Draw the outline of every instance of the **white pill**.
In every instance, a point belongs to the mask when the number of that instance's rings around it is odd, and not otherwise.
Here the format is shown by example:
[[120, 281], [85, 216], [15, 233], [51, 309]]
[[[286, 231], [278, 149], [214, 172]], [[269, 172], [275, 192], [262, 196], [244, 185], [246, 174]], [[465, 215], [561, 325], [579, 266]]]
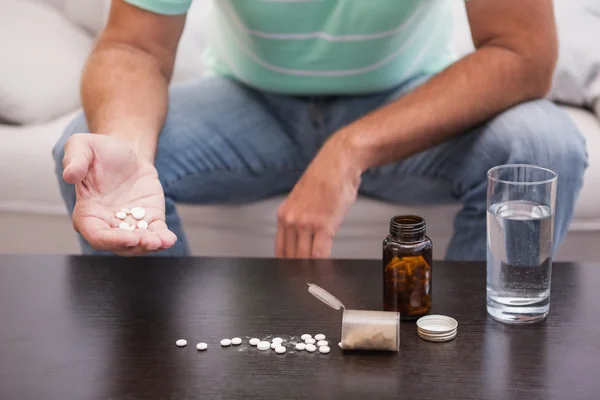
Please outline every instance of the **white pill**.
[[187, 345], [187, 341], [184, 339], [180, 339], [176, 341], [176, 345], [179, 347], [183, 347]]
[[325, 340], [319, 340], [316, 345], [319, 347], [326, 346], [328, 346], [328, 342]]
[[277, 338], [273, 338], [272, 341], [274, 343], [282, 343], [283, 341], [283, 339], [279, 337], [275, 337]]
[[231, 344], [231, 340], [229, 339], [222, 339], [220, 342], [221, 346], [226, 347], [226, 346], [230, 346]]
[[326, 354], [330, 352], [330, 348], [327, 346], [323, 346], [319, 347], [319, 352], [323, 354]]
[[305, 350], [309, 352], [313, 352], [316, 351], [316, 346], [312, 344], [307, 344], [305, 348]]
[[271, 344], [267, 341], [262, 341], [257, 344], [258, 351], [259, 350], [264, 351], [269, 349]]
[[310, 339], [306, 339], [305, 342], [307, 344], [315, 344], [316, 342], [316, 340], [312, 338], [308, 338]]
[[276, 349], [277, 347], [281, 345], [281, 344], [277, 342], [274, 342], [270, 344], [270, 348], [272, 349]]
[[301, 337], [302, 340], [307, 341], [305, 340], [310, 339], [313, 337], [309, 334], [303, 334]]
[[236, 346], [241, 344], [242, 343], [242, 339], [238, 337], [231, 339], [231, 344], [236, 345]]
[[304, 343], [297, 343], [295, 347], [297, 349], [295, 350], [301, 351], [305, 350], [306, 346]]
[[130, 210], [126, 208], [122, 208], [121, 211], [125, 213], [127, 215], [131, 214], [131, 211]]
[[282, 354], [286, 352], [286, 347], [282, 346], [277, 346], [275, 349], [276, 353], [278, 354]]
[[201, 342], [196, 345], [197, 350], [201, 351], [206, 350], [208, 346], [207, 347], [207, 343]]
[[146, 213], [144, 208], [139, 207], [135, 207], [131, 209], [131, 214], [136, 220], [140, 220], [143, 219]]
[[338, 345], [340, 348], [341, 349], [343, 349], [342, 342], [339, 342]]
[[128, 231], [133, 232], [136, 228], [136, 226], [134, 225], [130, 225], [127, 229]]
[[249, 340], [249, 344], [252, 346], [255, 346], [259, 344], [260, 342], [261, 341], [257, 338], [253, 338]]
[[119, 211], [115, 213], [116, 218], [117, 218], [122, 220], [126, 218], [127, 214], [123, 211]]
[[129, 230], [130, 225], [126, 222], [122, 222], [119, 224], [119, 228], [125, 230]]
[[325, 340], [326, 338], [327, 337], [323, 334], [316, 334], [314, 338], [318, 341]]
[[144, 230], [148, 228], [148, 223], [144, 220], [140, 220], [139, 222], [138, 220], [137, 227], [140, 229]]

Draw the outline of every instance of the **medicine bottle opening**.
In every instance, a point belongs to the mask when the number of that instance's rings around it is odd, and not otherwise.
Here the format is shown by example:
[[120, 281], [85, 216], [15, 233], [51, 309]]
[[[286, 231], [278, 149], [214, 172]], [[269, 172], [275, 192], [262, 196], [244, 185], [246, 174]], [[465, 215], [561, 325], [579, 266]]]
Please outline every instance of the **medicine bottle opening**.
[[426, 224], [424, 218], [414, 215], [401, 215], [393, 217], [390, 221], [390, 232], [393, 236], [407, 240], [419, 240], [426, 234]]

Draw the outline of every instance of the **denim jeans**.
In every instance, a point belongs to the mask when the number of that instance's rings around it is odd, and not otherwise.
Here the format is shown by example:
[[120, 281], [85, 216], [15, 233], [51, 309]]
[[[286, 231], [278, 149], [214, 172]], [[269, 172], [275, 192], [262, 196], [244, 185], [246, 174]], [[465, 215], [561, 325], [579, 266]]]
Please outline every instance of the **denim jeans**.
[[[429, 78], [422, 76], [391, 90], [369, 95], [316, 97], [298, 97], [261, 92], [223, 77], [208, 77], [195, 82], [172, 85], [167, 118], [160, 135], [155, 163], [165, 193], [167, 225], [180, 238], [174, 247], [156, 254], [161, 255], [187, 255], [189, 249], [175, 205], [179, 203], [194, 204], [234, 204], [254, 201], [289, 192], [327, 138], [339, 129], [366, 114], [406, 94]], [[486, 206], [487, 172], [491, 167], [509, 163], [534, 164], [552, 169], [559, 174], [555, 223], [555, 244], [560, 244], [566, 235], [587, 164], [585, 140], [568, 116], [549, 101], [539, 100], [521, 104], [501, 113], [485, 123], [425, 151], [392, 164], [370, 169], [363, 174], [360, 194], [398, 204], [423, 205], [462, 203], [454, 222], [454, 233], [445, 258], [451, 260], [486, 260]], [[76, 200], [74, 187], [65, 183], [62, 178], [62, 162], [66, 140], [74, 133], [88, 132], [84, 115], [80, 115], [68, 126], [53, 152], [60, 189], [68, 210], [71, 214]], [[95, 250], [80, 236], [81, 249], [84, 254], [105, 254]]]

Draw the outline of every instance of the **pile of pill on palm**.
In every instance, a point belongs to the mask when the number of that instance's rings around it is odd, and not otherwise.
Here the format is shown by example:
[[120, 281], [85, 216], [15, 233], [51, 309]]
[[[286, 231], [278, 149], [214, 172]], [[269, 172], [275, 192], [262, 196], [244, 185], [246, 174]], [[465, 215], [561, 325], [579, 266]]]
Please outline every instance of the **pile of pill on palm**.
[[[119, 224], [119, 228], [129, 231], [133, 231], [137, 228], [141, 230], [144, 230], [148, 228], [148, 222], [142, 219], [147, 215], [145, 209], [141, 207], [134, 207], [130, 209], [123, 208], [119, 211], [115, 213], [116, 218], [123, 221]], [[131, 215], [137, 222], [130, 224], [124, 220], [126, 219], [128, 215]]]
[[[330, 348], [324, 334], [318, 334], [313, 337], [309, 334], [304, 334], [300, 337], [302, 341], [295, 344], [295, 350], [300, 351], [314, 352], [318, 350], [321, 354], [327, 354], [330, 352]], [[286, 353], [287, 349], [284, 344], [284, 338], [276, 337], [270, 340], [261, 340], [257, 338], [250, 339], [248, 343], [254, 347], [261, 351], [266, 351], [270, 349], [274, 350], [278, 354], [282, 354]], [[238, 337], [231, 339], [225, 338], [220, 341], [221, 347], [238, 346], [242, 343], [242, 339]], [[206, 350], [208, 346], [202, 342], [197, 344], [196, 348], [200, 351]], [[176, 343], [178, 347], [184, 347], [187, 345], [187, 341], [183, 339], [179, 339]]]

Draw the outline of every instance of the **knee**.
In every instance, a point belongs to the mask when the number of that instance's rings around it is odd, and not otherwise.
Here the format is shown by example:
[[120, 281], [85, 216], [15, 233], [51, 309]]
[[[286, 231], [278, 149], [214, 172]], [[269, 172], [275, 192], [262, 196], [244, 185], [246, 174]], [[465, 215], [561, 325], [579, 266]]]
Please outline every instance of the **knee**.
[[533, 164], [552, 169], [565, 179], [571, 179], [577, 182], [582, 181], [584, 172], [587, 166], [587, 155], [585, 139], [568, 114], [552, 103], [545, 100], [539, 100], [522, 104], [512, 108], [499, 115], [488, 124], [486, 131], [487, 135], [488, 147], [493, 152], [501, 155], [501, 163], [512, 163]]
[[62, 163], [64, 156], [64, 150], [66, 143], [71, 136], [77, 133], [83, 133], [89, 131], [87, 125], [84, 114], [82, 112], [66, 126], [61, 137], [55, 145], [52, 151], [53, 158], [55, 162], [56, 170], [62, 172]]

